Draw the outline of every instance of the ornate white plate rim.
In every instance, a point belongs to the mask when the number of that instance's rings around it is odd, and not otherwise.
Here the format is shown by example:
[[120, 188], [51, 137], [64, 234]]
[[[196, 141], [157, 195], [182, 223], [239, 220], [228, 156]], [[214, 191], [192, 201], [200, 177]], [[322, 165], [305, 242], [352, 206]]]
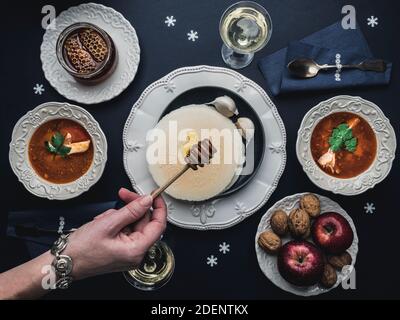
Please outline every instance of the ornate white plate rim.
[[[53, 102], [47, 102], [39, 105], [21, 117], [14, 127], [10, 144], [9, 155], [9, 161], [12, 169], [15, 174], [28, 191], [37, 196], [53, 200], [64, 200], [74, 198], [87, 191], [101, 178], [107, 161], [107, 141], [105, 135], [101, 129], [99, 124], [89, 112], [78, 106], [67, 103]], [[34, 130], [42, 124], [50, 120], [62, 118], [70, 119], [79, 123], [87, 130], [91, 137], [94, 145], [94, 155], [92, 164], [87, 172], [78, 179], [70, 183], [64, 184], [54, 184], [39, 177], [29, 163], [28, 148], [30, 139]]]
[[[96, 3], [90, 2], [73, 6], [61, 12], [55, 19], [56, 25], [66, 25], [62, 27], [57, 27], [57, 30], [52, 30], [50, 25], [44, 34], [42, 43], [40, 56], [45, 77], [48, 81], [60, 94], [66, 98], [76, 102], [88, 105], [95, 104], [111, 100], [124, 91], [135, 78], [140, 60], [140, 48], [138, 42], [138, 38], [135, 30], [128, 20], [119, 12], [112, 8]], [[87, 86], [81, 85], [74, 80], [59, 64], [56, 57], [55, 44], [62, 29], [75, 22], [92, 22], [93, 17], [83, 19], [70, 18], [71, 14], [81, 15], [88, 9], [95, 8], [99, 16], [106, 15], [114, 16], [112, 23], [103, 22], [110, 30], [114, 29], [119, 32], [126, 32], [126, 40], [115, 43], [120, 57], [122, 50], [126, 51], [125, 61], [119, 57], [116, 69], [112, 75], [102, 83], [95, 86]], [[96, 93], [89, 96], [83, 94], [83, 92], [89, 89]], [[115, 82], [115, 77], [118, 73], [119, 80]], [[118, 26], [114, 25], [116, 21], [120, 24]], [[125, 44], [129, 41], [129, 45]], [[100, 27], [105, 28], [105, 26]]]
[[[124, 153], [124, 165], [125, 169], [134, 189], [139, 193], [143, 194], [144, 192], [141, 187], [137, 185], [136, 181], [129, 167], [128, 159], [129, 150], [137, 151], [131, 141], [128, 141], [128, 130], [143, 102], [155, 89], [163, 87], [167, 93], [174, 93], [175, 89], [175, 85], [173, 81], [176, 77], [187, 74], [196, 74], [201, 72], [225, 74], [238, 80], [235, 85], [236, 93], [240, 95], [246, 100], [244, 93], [246, 87], [249, 86], [256, 90], [270, 109], [264, 112], [271, 111], [279, 129], [282, 137], [281, 145], [276, 147], [275, 151], [271, 151], [274, 146], [269, 146], [271, 153], [275, 152], [280, 155], [280, 166], [278, 171], [275, 176], [273, 183], [269, 187], [262, 201], [259, 203], [249, 208], [240, 207], [244, 204], [239, 201], [236, 202], [235, 209], [238, 213], [236, 218], [232, 221], [225, 223], [209, 223], [199, 224], [186, 223], [177, 220], [170, 214], [168, 214], [168, 221], [180, 227], [189, 229], [202, 230], [216, 230], [228, 228], [242, 221], [262, 207], [267, 201], [275, 189], [286, 165], [286, 132], [283, 123], [275, 106], [263, 89], [253, 81], [243, 76], [237, 72], [226, 68], [203, 65], [194, 66], [179, 68], [173, 71], [162, 78], [149, 85], [143, 92], [134, 105], [124, 127], [123, 133]], [[218, 199], [208, 203], [194, 204], [193, 210], [199, 210], [201, 215], [206, 214], [212, 216], [215, 212], [215, 205], [222, 199]], [[232, 88], [228, 88], [222, 84], [219, 86], [233, 91]], [[168, 206], [174, 207], [173, 203], [167, 201]], [[143, 145], [138, 144], [140, 149]], [[267, 149], [265, 153], [269, 153], [266, 145]], [[183, 91], [189, 90], [189, 87]], [[138, 143], [135, 140], [133, 144]]]
[[[355, 195], [363, 193], [385, 179], [390, 172], [395, 155], [396, 147], [396, 136], [388, 118], [384, 114], [382, 110], [375, 104], [360, 97], [340, 95], [321, 102], [309, 110], [304, 117], [299, 128], [296, 145], [296, 153], [298, 160], [302, 166], [304, 171], [312, 182], [322, 189], [330, 191], [337, 194], [348, 195]], [[322, 171], [314, 162], [309, 145], [309, 140], [313, 130], [321, 118], [338, 111], [344, 111], [361, 113], [364, 119], [369, 123], [376, 133], [377, 142], [378, 146], [376, 159], [369, 169], [354, 178], [346, 179], [339, 179], [331, 176]], [[346, 101], [346, 103], [341, 104], [341, 101]]]

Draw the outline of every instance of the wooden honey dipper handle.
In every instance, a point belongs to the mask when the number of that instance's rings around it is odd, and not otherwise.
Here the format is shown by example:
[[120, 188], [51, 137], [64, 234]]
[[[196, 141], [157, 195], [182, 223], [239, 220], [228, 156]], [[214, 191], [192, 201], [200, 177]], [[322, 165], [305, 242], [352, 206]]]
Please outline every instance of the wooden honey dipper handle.
[[191, 167], [187, 164], [186, 164], [183, 169], [174, 176], [168, 180], [165, 184], [158, 188], [152, 191], [150, 195], [155, 199], [157, 197], [163, 192], [174, 182], [190, 168]]
[[[198, 170], [197, 166], [202, 166], [203, 168], [204, 164], [208, 164], [216, 151], [209, 139], [206, 139], [199, 142], [190, 149], [189, 155], [184, 159], [187, 163], [177, 174], [172, 177], [163, 185], [156, 189], [152, 191], [150, 195], [155, 199], [157, 197], [163, 192], [190, 168], [194, 170]], [[200, 162], [204, 159], [204, 163]]]

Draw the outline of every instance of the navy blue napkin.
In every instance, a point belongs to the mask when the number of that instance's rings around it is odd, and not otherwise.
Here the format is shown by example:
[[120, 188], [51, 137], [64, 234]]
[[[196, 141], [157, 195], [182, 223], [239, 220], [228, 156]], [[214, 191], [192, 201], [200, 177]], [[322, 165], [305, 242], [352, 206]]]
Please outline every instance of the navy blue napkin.
[[24, 235], [17, 234], [16, 229], [17, 225], [23, 226], [29, 228], [37, 227], [42, 229], [58, 231], [61, 221], [64, 221], [63, 230], [68, 230], [72, 228], [77, 228], [89, 221], [99, 214], [107, 210], [116, 206], [116, 201], [110, 201], [112, 202], [107, 202], [85, 205], [69, 208], [60, 209], [32, 210], [9, 212], [7, 230], [7, 236], [14, 237], [23, 241], [29, 253], [31, 258], [35, 257], [49, 249], [53, 242], [58, 238], [58, 234], [44, 234], [41, 232], [38, 236]]
[[341, 25], [340, 21], [298, 41], [291, 42], [287, 48], [284, 48], [260, 60], [259, 67], [265, 78], [272, 94], [277, 95], [281, 93], [298, 91], [339, 88], [367, 85], [385, 84], [389, 83], [392, 66], [392, 64], [388, 63], [386, 72], [380, 73], [370, 71], [350, 70], [343, 69], [341, 73], [340, 81], [336, 80], [334, 71], [319, 73], [317, 77], [309, 79], [301, 79], [293, 78], [289, 73], [286, 67], [289, 62], [296, 58], [311, 58], [320, 64], [335, 64], [336, 54], [340, 55], [341, 64], [347, 64], [358, 63], [364, 60], [374, 58], [364, 36], [359, 28], [344, 30]]

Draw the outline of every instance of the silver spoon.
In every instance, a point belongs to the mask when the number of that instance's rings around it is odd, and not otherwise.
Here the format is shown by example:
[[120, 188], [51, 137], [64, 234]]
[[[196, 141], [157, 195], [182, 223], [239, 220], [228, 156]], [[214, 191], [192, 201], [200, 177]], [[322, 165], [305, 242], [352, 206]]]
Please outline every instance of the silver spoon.
[[[337, 65], [331, 65], [325, 64], [321, 65], [317, 64], [314, 60], [302, 58], [303, 59], [296, 59], [290, 62], [287, 66], [290, 73], [294, 76], [301, 78], [311, 78], [316, 76], [320, 70], [324, 71], [337, 68]], [[386, 72], [386, 61], [379, 59], [377, 60], [366, 60], [358, 64], [348, 65], [341, 65], [341, 68], [354, 68], [365, 71]]]

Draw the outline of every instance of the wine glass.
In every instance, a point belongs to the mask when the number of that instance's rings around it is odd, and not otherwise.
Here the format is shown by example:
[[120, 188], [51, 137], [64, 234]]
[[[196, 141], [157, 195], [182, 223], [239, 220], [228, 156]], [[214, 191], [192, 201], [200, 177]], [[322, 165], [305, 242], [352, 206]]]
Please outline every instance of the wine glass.
[[[141, 290], [148, 291], [157, 290], [166, 284], [171, 278], [174, 272], [175, 264], [175, 259], [171, 248], [162, 240], [165, 236], [165, 232], [161, 237], [161, 239], [151, 246], [144, 256], [143, 260], [139, 266], [130, 270], [123, 272], [125, 279], [134, 287]], [[121, 201], [117, 201], [115, 208], [118, 209], [122, 208], [126, 204]]]
[[223, 60], [226, 64], [235, 69], [240, 69], [249, 65], [253, 59], [254, 53], [262, 49], [270, 40], [272, 32], [272, 22], [269, 14], [263, 6], [251, 1], [241, 1], [232, 5], [226, 9], [221, 18], [219, 28], [220, 35], [224, 43], [221, 50]]
[[170, 279], [174, 271], [175, 261], [172, 251], [166, 243], [160, 240], [151, 247], [146, 254], [140, 266], [134, 269], [124, 272], [124, 275], [126, 279], [131, 285], [140, 290], [149, 291], [157, 290], [166, 284]]

